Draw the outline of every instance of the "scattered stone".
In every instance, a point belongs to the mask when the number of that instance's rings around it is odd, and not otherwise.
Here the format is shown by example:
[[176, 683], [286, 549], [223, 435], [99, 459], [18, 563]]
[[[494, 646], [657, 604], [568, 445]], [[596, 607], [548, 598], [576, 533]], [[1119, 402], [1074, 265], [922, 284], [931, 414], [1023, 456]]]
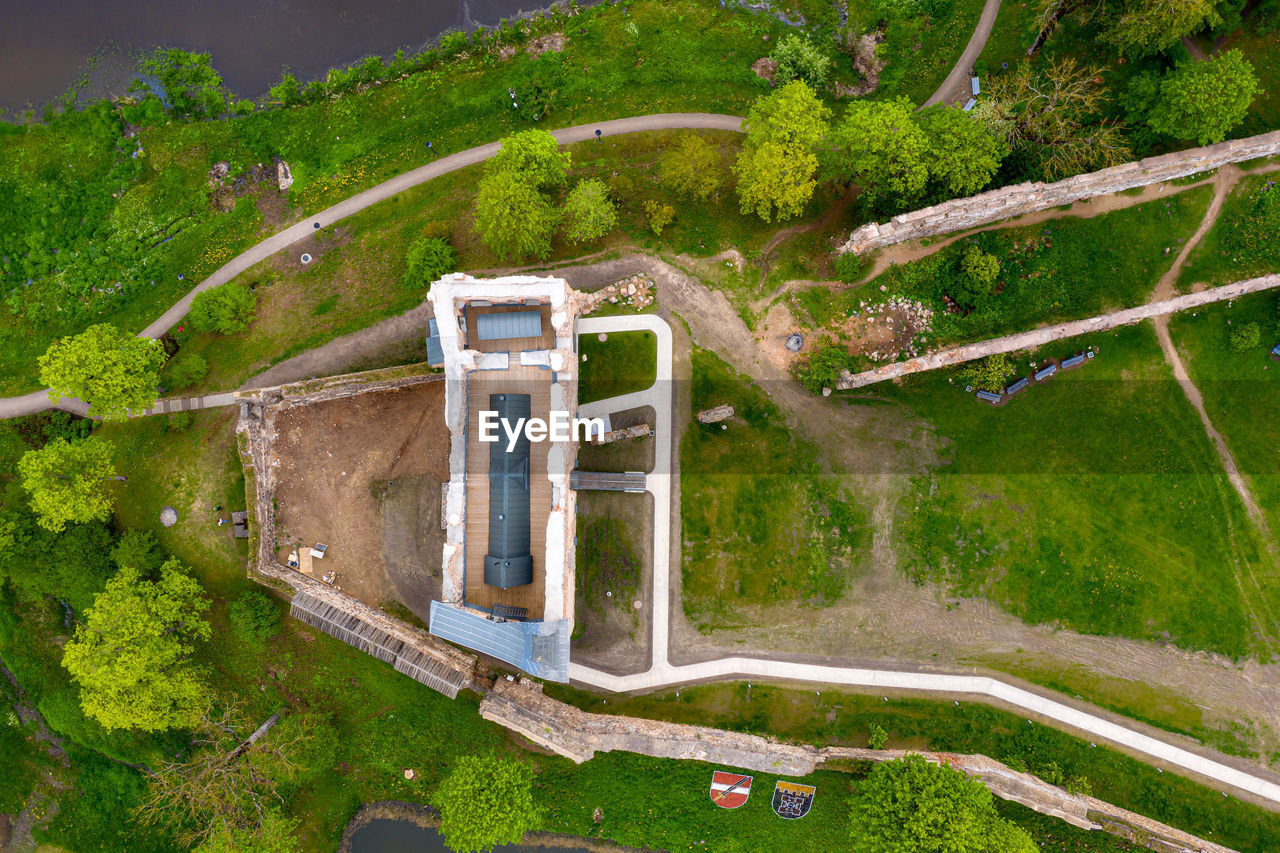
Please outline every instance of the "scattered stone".
[[777, 70], [777, 62], [769, 57], [762, 57], [751, 65], [751, 70], [759, 77], [771, 83], [774, 83]]
[[707, 424], [713, 424], [728, 419], [734, 415], [734, 408], [729, 405], [721, 405], [697, 413], [696, 418], [700, 423]]
[[803, 336], [798, 333], [791, 333], [786, 339], [785, 347], [792, 352], [800, 352], [803, 346]]
[[174, 526], [178, 520], [178, 515], [176, 509], [170, 506], [166, 506], [161, 510], [160, 517], [161, 524], [166, 528]]
[[277, 170], [277, 184], [280, 191], [287, 191], [294, 181], [291, 171], [287, 163], [283, 160], [278, 160], [276, 164]]

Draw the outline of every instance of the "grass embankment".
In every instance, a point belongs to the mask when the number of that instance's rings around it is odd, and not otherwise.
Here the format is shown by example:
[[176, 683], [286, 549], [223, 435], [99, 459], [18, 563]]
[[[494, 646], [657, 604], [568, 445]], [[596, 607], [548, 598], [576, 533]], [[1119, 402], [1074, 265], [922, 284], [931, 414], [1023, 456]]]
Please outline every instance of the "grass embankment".
[[[1180, 243], [1194, 232], [1207, 208], [1212, 189], [1199, 187], [1165, 198], [1085, 219], [1067, 216], [1031, 226], [986, 231], [958, 241], [922, 259], [890, 268], [866, 285], [836, 292], [821, 287], [799, 293], [796, 301], [816, 326], [836, 329], [864, 300], [874, 305], [896, 296], [920, 301], [933, 311], [933, 330], [927, 334], [929, 347], [985, 339], [1042, 325], [1087, 317], [1148, 302], [1161, 275], [1170, 268]], [[975, 245], [999, 259], [1000, 271], [993, 292], [968, 313], [950, 313], [943, 297], [952, 295], [961, 273], [960, 260], [966, 249]]]
[[582, 404], [646, 390], [653, 385], [656, 377], [657, 361], [657, 338], [650, 331], [630, 331], [597, 335], [587, 334], [579, 336], [579, 370], [578, 403]]
[[[1280, 438], [1280, 362], [1270, 359], [1269, 350], [1280, 342], [1280, 295], [1273, 292], [1249, 295], [1227, 304], [1219, 303], [1173, 317], [1170, 331], [1191, 377], [1202, 395], [1209, 418], [1225, 440], [1258, 503], [1266, 514], [1272, 533], [1280, 532], [1280, 467], [1277, 456]], [[1235, 352], [1228, 343], [1228, 331], [1256, 322], [1261, 331], [1261, 342], [1246, 352]]]
[[696, 622], [713, 622], [723, 629], [743, 619], [742, 606], [788, 602], [825, 603], [837, 599], [844, 591], [848, 559], [864, 538], [863, 510], [819, 464], [816, 449], [787, 429], [782, 414], [763, 391], [707, 351], [695, 348], [692, 355], [692, 411], [728, 404], [736, 411], [728, 421], [707, 425], [695, 421], [686, 429], [681, 448], [681, 512], [683, 544], [683, 595], [686, 612]]
[[[827, 688], [818, 692], [768, 685], [736, 683], [681, 687], [678, 698], [673, 691], [630, 697], [603, 697], [552, 684], [547, 693], [596, 713], [621, 714], [777, 736], [788, 742], [866, 747], [871, 724], [879, 725], [890, 735], [885, 747], [983, 754], [1048, 779], [1085, 778], [1097, 797], [1241, 851], [1270, 851], [1280, 835], [1280, 815], [1259, 809], [1128, 757], [1104, 746], [1093, 747], [1087, 742], [1025, 718], [978, 704], [957, 704], [860, 695]], [[1116, 842], [1101, 833], [1070, 833], [1068, 846], [1045, 846], [1049, 850], [1111, 850]]]
[[1267, 612], [1274, 604], [1274, 585], [1240, 587], [1235, 572], [1252, 570], [1266, 580], [1276, 577], [1199, 422], [1163, 360], [1149, 325], [1062, 342], [1018, 359], [1028, 373], [1027, 360], [1067, 356], [1080, 347], [1097, 346], [1100, 354], [1081, 369], [1060, 375], [997, 408], [981, 404], [941, 372], [917, 376], [885, 391], [931, 422], [950, 447], [944, 465], [919, 480], [902, 529], [914, 577], [943, 581], [961, 594], [986, 597], [1030, 622], [1056, 624], [1088, 633], [1118, 635], [1220, 652], [1230, 656], [1269, 655], [1275, 626], [1252, 622], [1250, 612]]
[[1179, 275], [1178, 286], [1183, 291], [1190, 291], [1195, 284], [1218, 285], [1244, 280], [1280, 271], [1280, 243], [1272, 234], [1250, 246], [1250, 250], [1242, 257], [1232, 236], [1251, 221], [1251, 209], [1256, 198], [1275, 179], [1276, 175], [1256, 175], [1243, 178], [1224, 201], [1221, 213], [1201, 242], [1192, 252]]

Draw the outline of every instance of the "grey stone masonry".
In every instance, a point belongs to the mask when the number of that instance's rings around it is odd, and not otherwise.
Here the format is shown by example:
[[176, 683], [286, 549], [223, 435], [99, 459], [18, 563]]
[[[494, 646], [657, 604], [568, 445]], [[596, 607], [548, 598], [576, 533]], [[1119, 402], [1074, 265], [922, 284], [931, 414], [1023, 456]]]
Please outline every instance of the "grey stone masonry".
[[1225, 164], [1236, 163], [1280, 153], [1280, 130], [1265, 134], [1167, 154], [1131, 162], [1051, 183], [1027, 182], [940, 204], [896, 216], [886, 223], [868, 223], [853, 231], [848, 240], [837, 248], [837, 253], [851, 252], [857, 254], [908, 240], [956, 232], [1045, 209], [1073, 203], [1079, 200], [1209, 171]]
[[914, 358], [881, 366], [858, 374], [843, 372], [835, 384], [839, 390], [849, 390], [914, 373], [956, 365], [990, 355], [1017, 351], [1092, 332], [1103, 331], [1139, 322], [1143, 320], [1241, 296], [1247, 294], [1280, 287], [1280, 275], [1274, 274], [1222, 286], [1100, 316], [1066, 323], [939, 351]]
[[[908, 751], [816, 746], [784, 743], [770, 738], [700, 726], [587, 712], [543, 695], [539, 684], [523, 678], [515, 682], [498, 679], [479, 706], [481, 715], [578, 764], [591, 759], [596, 753], [619, 750], [661, 758], [693, 760], [783, 776], [805, 776], [824, 765], [831, 769], [848, 769], [849, 762], [880, 762], [902, 758]], [[1086, 829], [1106, 831], [1161, 853], [1234, 853], [1226, 848], [1089, 796], [1075, 794], [984, 756], [910, 750], [933, 763], [947, 765], [981, 781], [994, 795]]]

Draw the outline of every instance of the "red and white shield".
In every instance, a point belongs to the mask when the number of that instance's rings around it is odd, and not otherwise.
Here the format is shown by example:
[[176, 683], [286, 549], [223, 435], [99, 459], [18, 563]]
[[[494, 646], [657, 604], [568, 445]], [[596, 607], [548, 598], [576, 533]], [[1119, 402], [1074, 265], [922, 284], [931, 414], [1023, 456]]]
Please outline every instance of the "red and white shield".
[[734, 809], [744, 804], [748, 799], [753, 776], [721, 771], [714, 771], [710, 789], [710, 797], [715, 804], [725, 809]]

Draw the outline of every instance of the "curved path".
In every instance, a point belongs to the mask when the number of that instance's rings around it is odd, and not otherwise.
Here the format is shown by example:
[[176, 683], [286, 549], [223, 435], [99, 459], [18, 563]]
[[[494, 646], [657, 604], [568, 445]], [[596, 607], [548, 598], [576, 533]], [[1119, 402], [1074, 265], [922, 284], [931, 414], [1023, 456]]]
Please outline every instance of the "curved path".
[[942, 102], [956, 93], [969, 91], [967, 84], [973, 67], [983, 50], [994, 26], [1001, 4], [1001, 0], [986, 0], [976, 28], [961, 56], [941, 85], [921, 107], [929, 107]]

